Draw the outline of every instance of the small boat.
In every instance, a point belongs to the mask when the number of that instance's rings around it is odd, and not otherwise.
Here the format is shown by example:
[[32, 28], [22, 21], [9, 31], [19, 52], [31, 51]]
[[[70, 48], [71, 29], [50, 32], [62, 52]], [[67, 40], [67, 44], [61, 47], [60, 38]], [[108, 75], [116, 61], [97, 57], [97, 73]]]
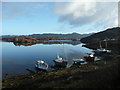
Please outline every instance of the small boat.
[[111, 53], [111, 50], [102, 49], [98, 49], [93, 51], [94, 52], [96, 56], [101, 56], [102, 55]]
[[74, 65], [87, 64], [87, 62], [83, 59], [72, 59], [68, 60], [67, 58], [67, 60], [59, 57], [58, 55], [57, 59], [53, 60], [54, 61], [56, 66], [61, 66], [72, 67], [70, 66]]
[[44, 60], [40, 60], [36, 62], [35, 67], [38, 69], [43, 70], [47, 70], [48, 68], [48, 64], [43, 61]]
[[95, 55], [98, 55], [99, 56], [107, 53], [106, 49], [96, 49], [98, 50], [94, 50]]
[[86, 56], [84, 56], [85, 60], [88, 61], [94, 61], [95, 56], [93, 55], [95, 54], [89, 54]]
[[67, 61], [69, 60], [64, 60], [64, 59], [59, 57], [58, 55], [57, 58], [58, 59], [53, 60], [55, 63], [55, 65], [62, 66], [66, 66], [67, 65]]
[[96, 56], [95, 55], [94, 61], [100, 61], [102, 57]]
[[87, 62], [83, 59], [73, 59], [75, 65], [78, 64], [87, 64]]
[[108, 50], [107, 47], [107, 40], [105, 44], [106, 48], [102, 48], [101, 41], [100, 44], [100, 48], [96, 50], [94, 50], [95, 55], [102, 55], [107, 53], [111, 53], [111, 50]]

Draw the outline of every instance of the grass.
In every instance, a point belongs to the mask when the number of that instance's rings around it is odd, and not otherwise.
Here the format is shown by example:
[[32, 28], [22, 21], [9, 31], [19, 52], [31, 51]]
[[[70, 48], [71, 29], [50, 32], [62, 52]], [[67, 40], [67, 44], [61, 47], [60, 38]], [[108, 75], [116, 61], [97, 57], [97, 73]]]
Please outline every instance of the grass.
[[0, 80], [0, 90], [2, 87], [2, 80]]

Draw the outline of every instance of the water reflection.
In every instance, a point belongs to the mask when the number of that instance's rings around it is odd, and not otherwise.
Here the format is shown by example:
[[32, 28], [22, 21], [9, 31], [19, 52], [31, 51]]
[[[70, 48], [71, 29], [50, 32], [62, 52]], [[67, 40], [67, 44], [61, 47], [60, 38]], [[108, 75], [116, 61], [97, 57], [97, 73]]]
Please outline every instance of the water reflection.
[[14, 42], [12, 43], [16, 46], [20, 46], [22, 45], [25, 46], [29, 46], [37, 44], [35, 43], [22, 43]]
[[55, 42], [51, 41], [50, 42], [48, 41], [46, 42], [45, 40], [44, 42], [38, 43], [29, 42], [25, 43], [19, 42], [14, 42], [12, 43], [16, 46], [29, 46], [37, 44], [64, 44], [62, 43], [66, 44], [77, 45], [82, 43], [79, 41], [63, 41], [57, 42], [53, 41]]

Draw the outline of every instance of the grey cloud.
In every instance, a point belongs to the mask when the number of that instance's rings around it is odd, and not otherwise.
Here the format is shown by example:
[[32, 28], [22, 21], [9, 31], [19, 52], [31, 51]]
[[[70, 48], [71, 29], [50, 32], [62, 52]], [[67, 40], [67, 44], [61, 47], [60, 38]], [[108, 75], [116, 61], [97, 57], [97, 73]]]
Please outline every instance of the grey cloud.
[[[92, 3], [90, 4], [84, 4], [82, 5], [86, 5], [86, 6], [80, 6], [79, 5], [80, 4], [75, 4], [78, 5], [78, 6], [74, 6], [73, 8], [76, 8], [72, 11], [71, 12], [68, 8], [68, 12], [67, 11], [67, 9], [65, 8], [70, 7], [72, 10], [72, 4], [71, 3], [71, 8], [69, 3], [67, 4], [63, 4], [63, 7], [62, 4], [58, 4], [58, 8], [56, 5], [54, 10], [57, 15], [59, 15], [59, 20], [57, 21], [62, 22], [66, 22], [71, 25], [74, 26], [80, 26], [87, 25], [93, 23], [97, 24], [101, 25], [100, 24], [104, 26], [102, 27], [109, 27], [116, 26], [116, 23], [114, 23], [117, 18], [118, 20], [117, 15], [118, 15], [117, 12], [118, 12], [117, 10], [118, 6], [117, 8], [117, 3], [115, 2], [95, 2], [93, 3], [94, 7], [93, 8]], [[83, 11], [80, 13], [79, 13], [77, 18], [75, 18], [74, 13], [81, 11], [80, 7], [81, 8], [83, 7]], [[93, 14], [89, 15], [89, 13], [86, 12], [90, 12], [90, 9], [92, 12], [92, 10], [94, 11]], [[87, 14], [84, 15], [84, 13], [87, 13]], [[89, 5], [88, 9], [87, 6], [88, 5]], [[64, 6], [64, 10], [63, 8]], [[66, 12], [67, 12], [66, 14], [65, 12]], [[81, 14], [82, 12], [83, 14]]]

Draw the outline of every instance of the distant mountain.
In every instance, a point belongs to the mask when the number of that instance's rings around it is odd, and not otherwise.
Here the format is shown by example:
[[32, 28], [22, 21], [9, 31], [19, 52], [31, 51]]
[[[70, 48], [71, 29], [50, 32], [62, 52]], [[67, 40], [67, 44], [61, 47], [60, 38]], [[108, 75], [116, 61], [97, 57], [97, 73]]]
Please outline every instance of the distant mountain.
[[46, 34], [33, 34], [28, 36], [37, 37], [52, 37], [65, 38], [77, 39], [81, 39], [81, 38], [89, 36], [93, 34], [94, 33], [86, 34], [80, 34], [76, 33], [66, 34], [55, 34], [50, 33]]
[[79, 39], [80, 40], [82, 38], [92, 35], [94, 33], [86, 34], [80, 34], [76, 33], [66, 34], [56, 34], [50, 33], [46, 33], [44, 34], [38, 34], [24, 35], [6, 35], [0, 36], [0, 37], [5, 38], [13, 38], [17, 36], [25, 36], [38, 37], [40, 38], [43, 37], [47, 38], [48, 37], [63, 38], [67, 39], [65, 38], [70, 39]]
[[9, 38], [17, 36], [18, 35], [4, 35], [0, 36], [0, 37], [5, 38]]
[[81, 42], [86, 43], [94, 43], [98, 41], [105, 40], [115, 40], [119, 38], [120, 37], [119, 33], [120, 35], [120, 27], [116, 27], [114, 28], [110, 28], [106, 30], [96, 33], [87, 37], [81, 39]]

